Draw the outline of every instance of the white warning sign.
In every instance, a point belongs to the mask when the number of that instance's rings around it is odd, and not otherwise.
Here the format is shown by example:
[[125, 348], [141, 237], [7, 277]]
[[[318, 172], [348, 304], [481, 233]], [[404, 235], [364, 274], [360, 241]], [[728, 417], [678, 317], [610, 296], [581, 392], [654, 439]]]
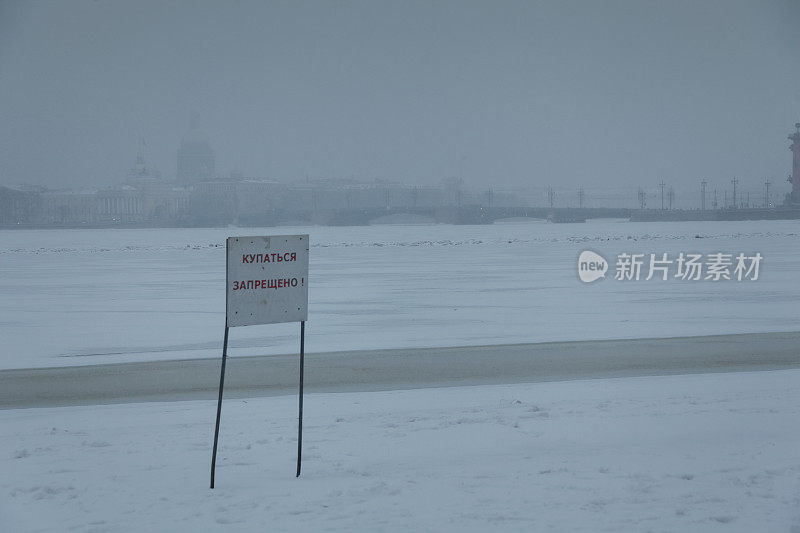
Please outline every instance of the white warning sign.
[[228, 327], [285, 322], [306, 321], [308, 305], [308, 269], [309, 235], [281, 235], [277, 236], [231, 237], [227, 238], [227, 264], [226, 319]]

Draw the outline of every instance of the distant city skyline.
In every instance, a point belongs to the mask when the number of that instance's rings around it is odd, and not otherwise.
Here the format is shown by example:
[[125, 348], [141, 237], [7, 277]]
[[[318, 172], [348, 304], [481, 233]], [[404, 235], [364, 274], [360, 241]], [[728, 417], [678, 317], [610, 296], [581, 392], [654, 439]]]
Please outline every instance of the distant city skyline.
[[472, 189], [556, 186], [570, 188], [654, 187], [663, 179], [679, 192], [697, 189], [702, 178], [719, 187], [737, 176], [744, 183], [760, 184], [769, 177], [775, 197], [787, 192], [791, 158], [786, 137], [800, 118], [800, 71], [795, 67], [800, 46], [800, 4], [793, 1], [611, 2], [403, 2], [244, 2], [109, 3], [75, 0], [0, 4], [0, 185], [37, 184], [53, 188], [110, 187], [121, 182], [134, 162], [140, 138], [145, 140], [147, 161], [171, 181], [178, 175], [177, 152], [195, 113], [214, 151], [216, 175], [240, 174], [294, 181], [308, 175], [433, 185], [456, 176]]

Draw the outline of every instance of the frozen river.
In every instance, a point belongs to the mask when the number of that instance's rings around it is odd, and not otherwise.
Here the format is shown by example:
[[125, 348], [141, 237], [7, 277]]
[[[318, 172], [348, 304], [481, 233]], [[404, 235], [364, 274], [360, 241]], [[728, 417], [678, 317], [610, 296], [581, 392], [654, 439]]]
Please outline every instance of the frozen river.
[[[224, 239], [231, 235], [307, 233], [311, 234], [308, 351], [482, 345], [577, 340], [661, 337], [800, 330], [796, 303], [800, 298], [800, 221], [646, 223], [607, 221], [559, 225], [524, 221], [482, 226], [420, 225], [406, 226], [0, 231], [0, 369], [219, 356], [224, 323]], [[686, 281], [681, 279], [626, 281], [613, 280], [616, 255], [625, 252], [676, 256], [681, 252], [763, 254], [759, 280]], [[297, 323], [232, 329], [231, 356], [291, 353], [299, 348]], [[612, 264], [606, 280], [584, 285], [577, 277], [577, 256], [586, 249], [600, 253]]]

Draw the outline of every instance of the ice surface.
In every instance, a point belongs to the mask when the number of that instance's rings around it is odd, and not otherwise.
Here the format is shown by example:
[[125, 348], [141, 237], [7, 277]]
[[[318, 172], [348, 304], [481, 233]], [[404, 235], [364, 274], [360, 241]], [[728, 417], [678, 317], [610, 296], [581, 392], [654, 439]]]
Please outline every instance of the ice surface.
[[769, 372], [634, 378], [366, 393], [314, 394], [306, 396], [303, 477], [295, 480], [296, 398], [291, 396], [228, 401], [224, 404], [215, 491], [207, 489], [216, 402], [202, 401], [0, 411], [0, 528], [4, 531], [379, 531], [800, 531], [800, 409], [799, 370]]
[[[0, 369], [219, 356], [224, 322], [224, 240], [229, 235], [310, 233], [310, 296], [307, 351], [313, 351], [695, 335], [798, 330], [800, 221], [633, 223], [622, 221], [591, 221], [585, 225], [516, 221], [485, 226], [418, 225], [403, 226], [193, 229], [0, 231]], [[760, 279], [754, 282], [618, 281], [609, 278], [587, 286], [579, 281], [575, 264], [580, 251], [592, 249], [613, 262], [619, 252], [659, 253], [698, 252], [762, 253], [764, 261]], [[295, 352], [298, 348], [298, 324], [235, 328], [231, 333], [231, 356]]]

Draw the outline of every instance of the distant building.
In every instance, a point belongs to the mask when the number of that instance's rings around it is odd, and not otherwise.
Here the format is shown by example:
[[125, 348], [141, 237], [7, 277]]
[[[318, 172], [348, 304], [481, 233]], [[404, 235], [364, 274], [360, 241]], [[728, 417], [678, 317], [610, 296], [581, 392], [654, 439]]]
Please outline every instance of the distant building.
[[42, 209], [42, 204], [40, 192], [18, 190], [0, 186], [0, 225], [10, 225], [27, 224], [38, 222]]
[[124, 185], [99, 191], [95, 194], [97, 205], [97, 215], [100, 222], [129, 223], [138, 223], [144, 221], [143, 204], [142, 199], [138, 189], [129, 185]]
[[96, 220], [101, 223], [142, 224], [170, 224], [182, 221], [186, 217], [189, 207], [189, 192], [185, 188], [177, 187], [164, 181], [157, 170], [147, 166], [143, 152], [143, 144], [141, 144], [134, 166], [129, 170], [124, 184], [99, 191], [96, 195]]
[[190, 130], [184, 135], [177, 153], [177, 180], [179, 185], [189, 186], [199, 182], [216, 179], [215, 156], [208, 137], [199, 127], [198, 120], [194, 117]]
[[70, 226], [97, 223], [97, 198], [96, 191], [62, 190], [60, 191], [47, 191], [42, 194], [42, 215], [41, 222], [48, 225], [66, 225]]
[[156, 169], [148, 166], [145, 161], [145, 157], [144, 153], [145, 145], [144, 141], [141, 141], [138, 150], [135, 163], [128, 172], [126, 178], [126, 183], [134, 186], [140, 183], [147, 182], [161, 181], [161, 173]]
[[190, 213], [192, 222], [201, 225], [222, 225], [232, 223], [265, 223], [273, 221], [275, 212], [286, 208], [280, 201], [285, 197], [286, 187], [273, 180], [245, 178], [239, 174], [227, 179], [210, 180], [198, 183], [192, 189], [190, 200]]

